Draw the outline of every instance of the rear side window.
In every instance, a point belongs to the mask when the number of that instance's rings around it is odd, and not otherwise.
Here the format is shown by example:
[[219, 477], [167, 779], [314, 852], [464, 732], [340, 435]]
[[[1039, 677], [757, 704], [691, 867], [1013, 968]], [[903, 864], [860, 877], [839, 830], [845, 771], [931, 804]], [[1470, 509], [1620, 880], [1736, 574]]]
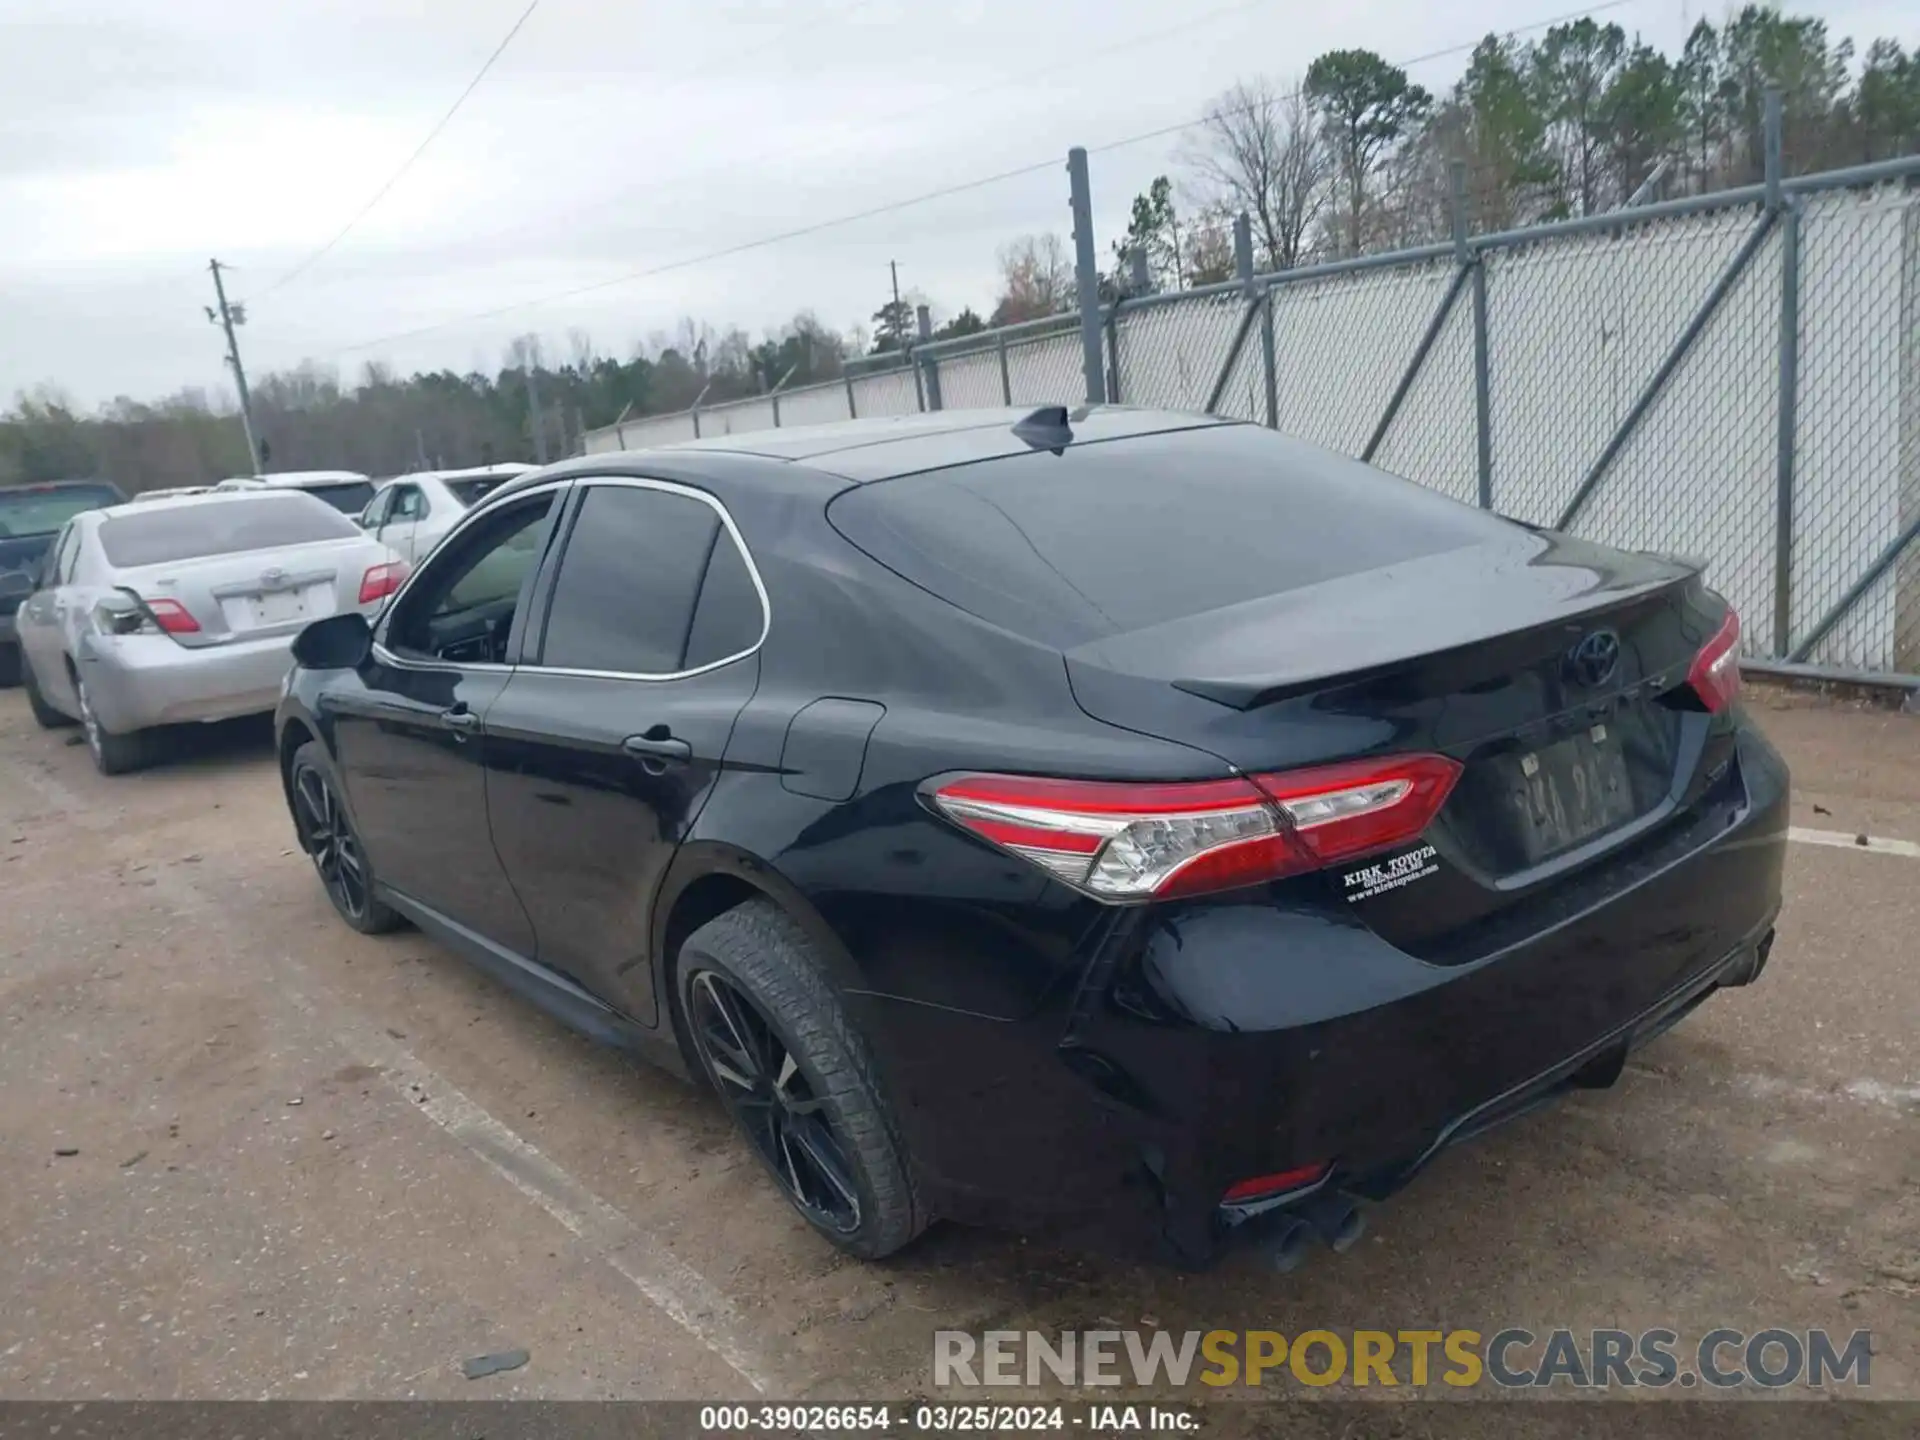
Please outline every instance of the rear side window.
[[358, 515], [375, 496], [375, 488], [370, 481], [347, 481], [312, 485], [300, 487], [307, 493], [323, 501], [341, 513], [352, 515]]
[[1223, 426], [1040, 452], [862, 485], [833, 500], [828, 517], [842, 535], [887, 567], [962, 609], [1023, 636], [1064, 648], [1487, 540], [1504, 522], [1352, 461], [1252, 426]]
[[[638, 675], [667, 675], [729, 657], [753, 646], [760, 634], [759, 600], [743, 560], [713, 505], [677, 492], [630, 486], [600, 485], [588, 489], [562, 559], [549, 606], [540, 664], [545, 666]], [[701, 598], [710, 570], [714, 573], [713, 601]], [[742, 581], [751, 606], [741, 598]]]
[[470, 508], [479, 500], [501, 485], [509, 476], [500, 476], [446, 481], [446, 487], [462, 506]]
[[112, 566], [126, 568], [358, 537], [361, 531], [351, 518], [304, 494], [272, 495], [254, 492], [239, 498], [210, 499], [206, 502], [138, 509], [104, 520], [98, 529], [101, 549]]

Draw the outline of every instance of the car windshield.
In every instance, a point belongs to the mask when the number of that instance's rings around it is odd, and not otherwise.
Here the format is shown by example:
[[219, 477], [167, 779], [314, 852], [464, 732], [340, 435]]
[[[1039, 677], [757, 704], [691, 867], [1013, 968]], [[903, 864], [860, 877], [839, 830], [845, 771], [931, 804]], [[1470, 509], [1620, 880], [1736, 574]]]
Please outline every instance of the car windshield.
[[306, 493], [322, 500], [343, 514], [358, 515], [375, 496], [375, 488], [371, 481], [358, 480], [306, 485], [299, 487]]
[[54, 533], [76, 514], [120, 503], [120, 496], [107, 486], [74, 485], [57, 487], [33, 486], [0, 489], [0, 537], [16, 537]]
[[361, 533], [352, 520], [307, 496], [249, 494], [243, 499], [224, 499], [195, 504], [169, 505], [115, 516], [102, 522], [99, 533], [101, 547], [112, 566], [127, 568], [358, 537]]
[[446, 488], [463, 507], [471, 507], [480, 499], [500, 486], [510, 476], [491, 476], [445, 481]]

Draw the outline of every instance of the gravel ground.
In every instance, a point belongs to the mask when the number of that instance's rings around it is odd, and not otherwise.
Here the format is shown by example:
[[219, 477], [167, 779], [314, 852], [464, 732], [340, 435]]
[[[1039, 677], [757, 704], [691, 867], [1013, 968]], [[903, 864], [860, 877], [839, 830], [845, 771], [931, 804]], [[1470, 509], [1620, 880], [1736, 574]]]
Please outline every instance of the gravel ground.
[[[842, 1261], [789, 1215], [706, 1095], [594, 1048], [413, 933], [365, 939], [339, 925], [292, 841], [262, 725], [197, 731], [175, 764], [121, 780], [102, 779], [63, 734], [38, 731], [15, 690], [0, 695], [0, 1390], [5, 1398], [896, 1398], [927, 1393], [934, 1329], [1534, 1328], [1873, 1330], [1875, 1396], [1920, 1399], [1920, 859], [1802, 842], [1791, 848], [1780, 940], [1760, 985], [1722, 995], [1640, 1054], [1612, 1091], [1582, 1093], [1443, 1158], [1407, 1192], [1375, 1210], [1361, 1246], [1280, 1277], [1247, 1259], [1199, 1277], [1125, 1266], [944, 1226], [883, 1267]], [[1753, 708], [1795, 767], [1796, 826], [1920, 842], [1920, 718], [1765, 693]], [[525, 1365], [468, 1381], [463, 1360], [524, 1349]], [[1257, 1410], [1213, 1404], [1230, 1422]]]

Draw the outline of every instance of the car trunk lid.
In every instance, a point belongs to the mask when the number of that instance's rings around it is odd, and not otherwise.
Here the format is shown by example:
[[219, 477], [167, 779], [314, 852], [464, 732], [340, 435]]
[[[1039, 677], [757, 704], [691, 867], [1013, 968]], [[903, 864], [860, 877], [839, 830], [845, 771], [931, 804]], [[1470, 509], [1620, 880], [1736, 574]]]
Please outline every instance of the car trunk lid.
[[195, 628], [162, 623], [162, 628], [184, 647], [195, 648], [295, 633], [312, 621], [356, 607], [365, 572], [387, 557], [383, 547], [361, 537], [282, 548], [182, 560], [120, 572], [119, 584], [151, 607], [170, 601], [191, 617]]
[[1081, 707], [1106, 722], [1196, 745], [1246, 773], [1271, 773], [1371, 755], [1432, 752], [1458, 761], [1462, 769], [1445, 805], [1417, 841], [1330, 870], [1319, 880], [1378, 932], [1429, 959], [1473, 959], [1500, 934], [1499, 917], [1557, 881], [1629, 845], [1693, 800], [1722, 754], [1709, 744], [1708, 717], [1687, 686], [1690, 667], [1718, 624], [1723, 610], [1685, 566], [1516, 527], [1506, 536], [1080, 645], [1065, 654], [1069, 678]]

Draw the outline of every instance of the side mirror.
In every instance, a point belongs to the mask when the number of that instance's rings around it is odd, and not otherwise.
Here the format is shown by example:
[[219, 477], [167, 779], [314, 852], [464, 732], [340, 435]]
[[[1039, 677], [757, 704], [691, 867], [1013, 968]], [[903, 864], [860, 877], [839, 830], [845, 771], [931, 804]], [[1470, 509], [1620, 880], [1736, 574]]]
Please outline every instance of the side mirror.
[[365, 616], [356, 611], [349, 611], [316, 621], [306, 626], [296, 637], [292, 646], [293, 659], [303, 668], [314, 670], [355, 669], [369, 657], [372, 646], [372, 630]]

